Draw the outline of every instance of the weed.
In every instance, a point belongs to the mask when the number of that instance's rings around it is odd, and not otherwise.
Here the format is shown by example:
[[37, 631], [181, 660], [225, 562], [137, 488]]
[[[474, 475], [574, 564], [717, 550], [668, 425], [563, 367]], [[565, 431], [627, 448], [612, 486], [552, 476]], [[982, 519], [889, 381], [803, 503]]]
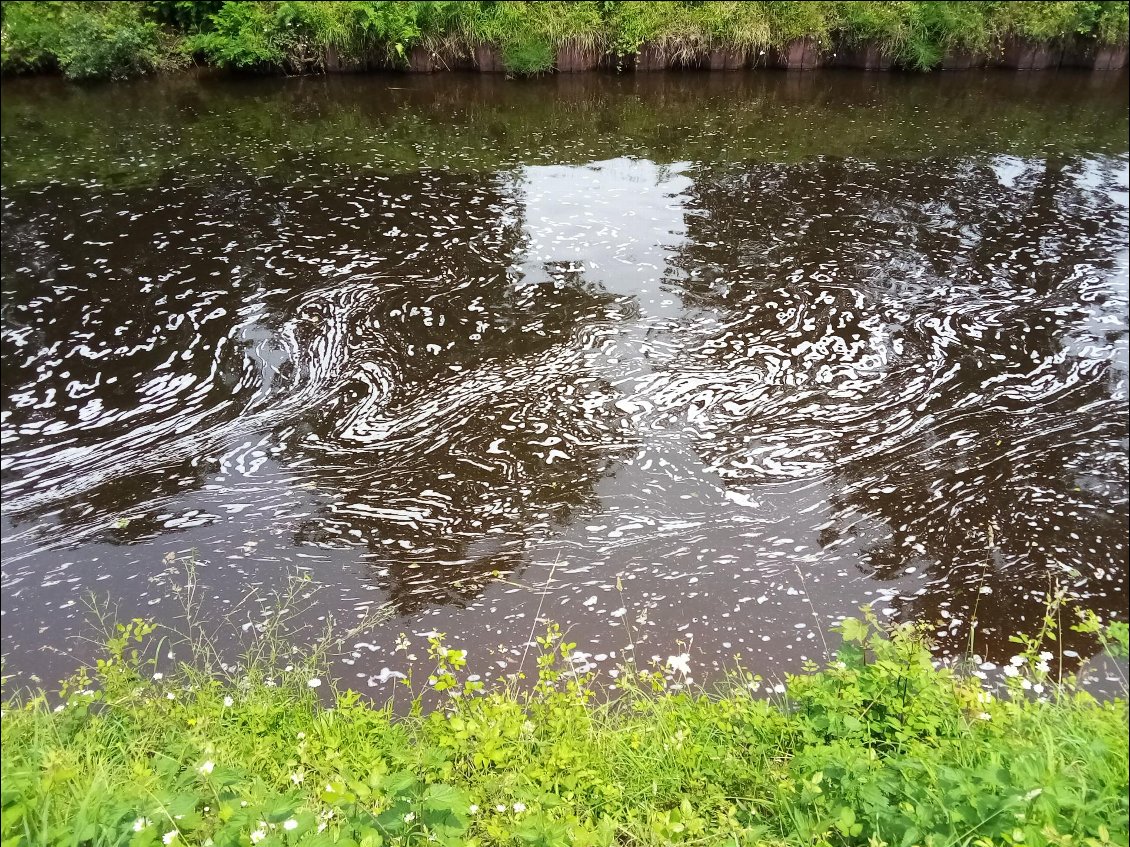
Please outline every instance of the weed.
[[[65, 684], [57, 707], [44, 694], [6, 700], [2, 723], [2, 843], [289, 845], [530, 844], [534, 845], [801, 844], [1126, 844], [1128, 743], [1126, 699], [1097, 702], [1073, 683], [1048, 680], [1042, 641], [1026, 641], [1003, 696], [994, 696], [977, 678], [935, 664], [923, 629], [910, 626], [884, 628], [869, 611], [836, 627], [843, 643], [825, 668], [809, 666], [769, 692], [750, 674], [735, 670], [712, 695], [688, 686], [689, 654], [650, 668], [622, 667], [612, 699], [599, 696], [595, 678], [576, 671], [573, 643], [553, 624], [537, 637], [534, 679], [486, 686], [466, 676], [467, 655], [434, 633], [426, 637], [433, 668], [404, 713], [368, 702], [329, 680], [327, 657], [352, 631], [298, 639], [309, 580], [298, 580], [226, 619], [246, 641], [239, 661], [225, 666], [218, 656], [219, 631], [200, 617], [180, 634], [141, 620], [109, 625], [100, 661]], [[1115, 642], [1126, 633], [1083, 614], [1079, 626]], [[191, 616], [199, 593], [190, 576], [180, 597]], [[1053, 635], [1061, 616], [1052, 599], [1044, 637]], [[179, 661], [173, 666], [159, 660], [175, 641]]]

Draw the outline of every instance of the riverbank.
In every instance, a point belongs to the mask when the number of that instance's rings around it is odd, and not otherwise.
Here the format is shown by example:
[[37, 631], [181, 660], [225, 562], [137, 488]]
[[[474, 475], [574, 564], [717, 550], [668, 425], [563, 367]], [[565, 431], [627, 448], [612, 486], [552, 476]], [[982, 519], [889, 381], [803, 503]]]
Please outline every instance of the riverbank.
[[331, 685], [315, 655], [291, 655], [276, 666], [262, 647], [240, 668], [164, 661], [169, 642], [153, 644], [154, 628], [138, 620], [116, 628], [96, 669], [70, 680], [57, 707], [42, 697], [5, 705], [3, 720], [3, 838], [6, 845], [80, 842], [88, 845], [499, 844], [573, 845], [652, 844], [1125, 844], [1127, 839], [1127, 704], [1124, 697], [1100, 704], [1070, 682], [1052, 683], [1057, 659], [1031, 638], [1007, 668], [1008, 692], [995, 696], [983, 687], [976, 665], [964, 673], [936, 666], [920, 628], [882, 629], [870, 615], [842, 622], [836, 658], [820, 671], [812, 666], [776, 685], [737, 670], [710, 696], [694, 686], [695, 659], [684, 653], [640, 670], [628, 665], [611, 679], [617, 697], [608, 699], [592, 677], [576, 671], [572, 645], [552, 625], [530, 653], [525, 686], [500, 685], [488, 690], [463, 670], [467, 654], [431, 636], [414, 694], [409, 680], [389, 679], [392, 701], [381, 709]]
[[1128, 10], [1126, 2], [701, 2], [450, 2], [228, 2], [4, 3], [0, 63], [5, 74], [58, 71], [73, 79], [119, 78], [180, 69], [196, 64], [246, 72], [304, 74], [398, 69], [410, 72], [465, 70], [521, 76], [598, 70], [651, 72], [673, 69], [729, 71], [751, 68], [810, 70], [820, 67], [919, 71], [989, 67], [1036, 70], [1070, 66], [1113, 71], [1127, 66]]

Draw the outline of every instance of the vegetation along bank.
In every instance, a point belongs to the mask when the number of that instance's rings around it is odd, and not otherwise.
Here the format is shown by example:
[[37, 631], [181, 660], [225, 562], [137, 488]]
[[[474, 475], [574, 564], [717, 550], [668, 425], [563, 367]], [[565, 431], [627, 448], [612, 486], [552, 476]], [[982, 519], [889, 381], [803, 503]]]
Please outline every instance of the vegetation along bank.
[[[1125, 695], [1100, 703], [1065, 675], [1055, 639], [1059, 613], [1049, 612], [1041, 637], [1022, 638], [994, 693], [982, 681], [988, 665], [973, 657], [963, 672], [944, 667], [933, 659], [923, 627], [881, 627], [868, 610], [836, 627], [842, 644], [822, 670], [812, 665], [776, 685], [736, 669], [709, 695], [695, 685], [695, 656], [684, 654], [654, 660], [645, 670], [630, 662], [601, 682], [577, 669], [573, 645], [552, 625], [536, 640], [522, 682], [485, 685], [466, 670], [467, 654], [432, 634], [403, 648], [420, 652], [418, 679], [385, 670], [390, 701], [383, 708], [337, 687], [328, 679], [325, 644], [298, 653], [267, 615], [240, 661], [222, 664], [207, 633], [186, 644], [139, 619], [112, 629], [96, 666], [66, 682], [59, 697], [5, 695], [2, 723], [2, 843], [20, 845], [209, 845], [213, 847], [443, 845], [932, 845], [1110, 847], [1128, 844], [1128, 715]], [[1075, 624], [1125, 656], [1126, 625], [1104, 626], [1091, 614]]]
[[964, 69], [991, 66], [1030, 70], [1064, 66], [1109, 70], [1126, 67], [1129, 4], [1105, 1], [1021, 2], [928, 0], [921, 2], [645, 2], [476, 1], [398, 2], [363, 0], [332, 2], [240, 2], [153, 0], [145, 2], [3, 2], [0, 60], [4, 74], [56, 70], [73, 79], [119, 78], [202, 65], [241, 71], [297, 74], [399, 69], [411, 72], [470, 70], [521, 75], [601, 69], [632, 70], [850, 67], [871, 70]]

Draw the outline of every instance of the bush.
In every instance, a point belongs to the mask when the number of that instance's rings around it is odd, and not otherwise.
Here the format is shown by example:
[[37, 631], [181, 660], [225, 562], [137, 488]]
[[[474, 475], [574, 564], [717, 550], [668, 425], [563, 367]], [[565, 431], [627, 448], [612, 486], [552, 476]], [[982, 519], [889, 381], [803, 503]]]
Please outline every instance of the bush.
[[110, 78], [117, 79], [149, 73], [178, 65], [182, 59], [172, 40], [147, 13], [143, 4], [124, 2], [42, 3], [18, 2], [4, 4], [2, 63], [4, 70], [34, 70], [57, 66], [68, 77], [74, 79]]

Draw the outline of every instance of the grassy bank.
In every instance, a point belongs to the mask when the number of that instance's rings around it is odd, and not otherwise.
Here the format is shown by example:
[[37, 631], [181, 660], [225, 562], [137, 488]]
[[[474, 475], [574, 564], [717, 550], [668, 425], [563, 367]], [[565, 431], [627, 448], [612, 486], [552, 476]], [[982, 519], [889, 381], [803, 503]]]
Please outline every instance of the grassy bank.
[[17, 2], [4, 2], [0, 62], [5, 73], [58, 69], [70, 78], [117, 78], [178, 68], [196, 62], [243, 71], [305, 73], [344, 68], [480, 66], [497, 63], [512, 74], [540, 74], [561, 65], [562, 49], [582, 64], [604, 57], [609, 64], [629, 67], [643, 50], [672, 66], [708, 64], [711, 51], [730, 51], [730, 60], [765, 64], [765, 54], [805, 38], [819, 40], [829, 51], [873, 44], [896, 66], [925, 71], [937, 66], [954, 50], [993, 55], [1015, 38], [1084, 51], [1095, 45], [1124, 45], [1127, 41], [1128, 3], [1108, 0], [1076, 0], [1072, 2], [1015, 2], [935, 0], [924, 2], [629, 2], [606, 0], [600, 2], [439, 0], [435, 2], [238, 2], [154, 0], [147, 2]]
[[96, 668], [69, 681], [59, 699], [6, 700], [2, 721], [3, 845], [389, 845], [396, 844], [659, 845], [672, 844], [803, 845], [1125, 845], [1127, 841], [1127, 704], [1124, 698], [1100, 704], [1069, 681], [1052, 683], [1058, 659], [1035, 640], [1024, 640], [1005, 675], [1009, 690], [993, 697], [975, 675], [935, 666], [921, 630], [908, 627], [884, 630], [868, 615], [838, 627], [843, 645], [825, 669], [808, 668], [777, 686], [737, 671], [709, 696], [693, 686], [694, 658], [679, 654], [646, 670], [622, 667], [610, 693], [573, 668], [571, 645], [551, 626], [528, 657], [526, 683], [487, 690], [464, 670], [466, 654], [431, 636], [417, 664], [428, 670], [414, 681], [389, 679], [392, 702], [380, 709], [327, 680], [323, 652], [277, 653], [279, 631], [268, 616], [257, 627], [266, 631], [237, 667], [220, 665], [206, 644], [174, 667], [152, 626], [136, 620], [113, 631]]

